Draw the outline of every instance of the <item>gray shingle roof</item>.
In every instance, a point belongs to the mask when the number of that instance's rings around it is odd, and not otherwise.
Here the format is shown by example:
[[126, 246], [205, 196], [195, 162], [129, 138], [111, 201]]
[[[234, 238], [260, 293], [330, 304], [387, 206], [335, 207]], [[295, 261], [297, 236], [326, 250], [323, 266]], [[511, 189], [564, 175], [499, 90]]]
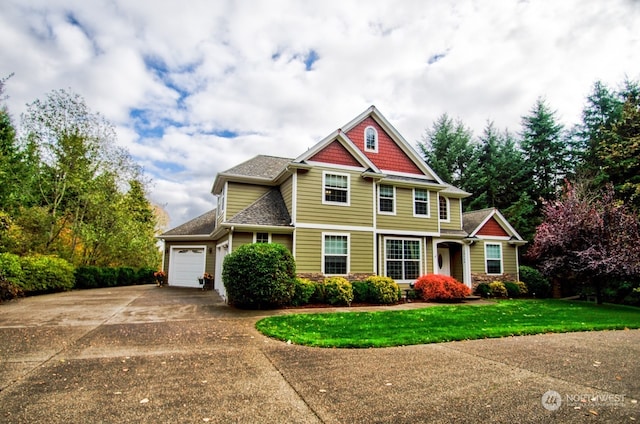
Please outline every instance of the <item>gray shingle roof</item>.
[[246, 208], [239, 212], [228, 221], [229, 223], [236, 224], [275, 226], [291, 226], [291, 218], [279, 189], [275, 188], [270, 190]]
[[223, 172], [224, 175], [236, 175], [238, 176], [271, 179], [275, 179], [280, 173], [282, 173], [293, 159], [264, 155], [259, 155]]
[[209, 235], [215, 229], [216, 215], [216, 208], [185, 223], [167, 231], [160, 236], [174, 236]]
[[484, 209], [473, 211], [463, 213], [462, 219], [463, 221], [463, 228], [469, 235], [496, 209], [492, 208], [488, 208]]

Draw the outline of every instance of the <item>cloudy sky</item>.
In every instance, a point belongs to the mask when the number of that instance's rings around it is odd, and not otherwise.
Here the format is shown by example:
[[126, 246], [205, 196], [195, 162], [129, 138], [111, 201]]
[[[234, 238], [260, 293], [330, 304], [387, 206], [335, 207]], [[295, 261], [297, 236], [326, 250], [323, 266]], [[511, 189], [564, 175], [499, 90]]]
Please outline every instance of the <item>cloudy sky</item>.
[[600, 80], [615, 88], [626, 78], [640, 80], [640, 2], [633, 0], [466, 1], [414, 0], [231, 1], [213, 0], [3, 0], [0, 9], [0, 78], [15, 73], [6, 85], [7, 105], [17, 125], [27, 103], [43, 98], [51, 90], [65, 88], [82, 95], [91, 109], [104, 115], [116, 126], [119, 140], [151, 177], [150, 200], [166, 208], [173, 227], [210, 209], [216, 204], [210, 190], [216, 174], [258, 154], [294, 157], [374, 104], [410, 143], [414, 144], [442, 113], [459, 118], [479, 135], [489, 119], [499, 127], [519, 131], [520, 122], [539, 96], [544, 96], [561, 121], [569, 126], [579, 121], [582, 108], [594, 82]]

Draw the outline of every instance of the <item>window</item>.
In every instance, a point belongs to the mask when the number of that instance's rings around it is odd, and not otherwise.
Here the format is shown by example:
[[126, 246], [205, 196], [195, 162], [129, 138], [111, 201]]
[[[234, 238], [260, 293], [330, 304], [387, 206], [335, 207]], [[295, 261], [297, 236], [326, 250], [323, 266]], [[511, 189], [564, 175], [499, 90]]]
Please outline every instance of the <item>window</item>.
[[258, 232], [256, 233], [255, 234], [255, 243], [269, 243], [270, 241], [270, 233]]
[[323, 256], [324, 256], [323, 261], [324, 266], [323, 273], [329, 275], [346, 275], [348, 272], [348, 245], [349, 243], [347, 235], [324, 235]]
[[445, 197], [440, 196], [439, 199], [439, 219], [442, 221], [449, 221], [449, 214], [448, 199]]
[[324, 173], [324, 186], [323, 203], [341, 204], [348, 205], [349, 201], [349, 175]]
[[379, 185], [379, 212], [384, 213], [395, 213], [394, 205], [395, 189], [393, 186], [385, 185]]
[[428, 190], [424, 189], [419, 189], [415, 188], [414, 191], [414, 215], [418, 216], [429, 217], [429, 194]]
[[376, 129], [370, 126], [365, 129], [365, 151], [376, 152], [378, 151], [378, 135]]
[[410, 280], [417, 279], [420, 275], [421, 244], [419, 240], [399, 239], [385, 239], [385, 262], [386, 276], [393, 278], [395, 280]]
[[485, 246], [486, 274], [502, 274], [502, 263], [501, 244], [491, 244], [487, 243]]

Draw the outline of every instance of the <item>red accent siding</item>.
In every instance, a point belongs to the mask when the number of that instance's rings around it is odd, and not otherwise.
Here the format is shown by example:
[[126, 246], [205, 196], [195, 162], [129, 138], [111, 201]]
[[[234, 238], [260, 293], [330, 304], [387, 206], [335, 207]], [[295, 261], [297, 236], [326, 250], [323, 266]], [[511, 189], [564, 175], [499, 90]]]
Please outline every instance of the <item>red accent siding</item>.
[[[425, 175], [382, 128], [370, 116], [349, 131], [346, 134], [361, 151], [380, 169], [414, 174]], [[369, 126], [375, 128], [378, 134], [378, 153], [364, 151], [364, 129]]]
[[477, 235], [490, 236], [510, 236], [497, 221], [493, 217], [488, 220], [478, 232]]
[[333, 142], [309, 159], [315, 161], [327, 163], [358, 167], [362, 166], [347, 150], [339, 141], [333, 141]]

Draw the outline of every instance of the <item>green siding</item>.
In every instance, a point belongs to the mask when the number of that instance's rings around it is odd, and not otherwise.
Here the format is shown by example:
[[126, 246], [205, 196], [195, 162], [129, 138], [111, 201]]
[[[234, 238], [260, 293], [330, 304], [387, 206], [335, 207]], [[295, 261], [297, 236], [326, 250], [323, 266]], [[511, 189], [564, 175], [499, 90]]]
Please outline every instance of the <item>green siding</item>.
[[290, 216], [293, 216], [292, 204], [293, 182], [293, 177], [289, 177], [286, 181], [281, 184], [280, 189], [282, 196]]
[[232, 251], [234, 251], [242, 245], [246, 244], [250, 244], [253, 243], [253, 233], [251, 232], [234, 232], [232, 236], [232, 243], [233, 241]]
[[349, 260], [350, 262], [349, 273], [370, 273], [374, 272], [373, 257], [374, 259], [374, 246], [373, 233], [356, 231], [347, 232], [343, 231], [333, 231], [310, 229], [298, 229], [296, 233], [296, 260], [297, 272], [302, 273], [319, 273], [322, 269], [322, 233], [328, 233], [349, 234], [350, 238], [349, 253]]
[[278, 243], [284, 245], [288, 250], [292, 251], [293, 249], [293, 242], [292, 235], [290, 234], [272, 234], [272, 243]]
[[344, 170], [326, 170], [333, 173], [350, 175], [350, 206], [334, 205], [326, 205], [322, 203], [324, 194], [323, 183], [323, 168], [314, 168], [306, 173], [299, 173], [297, 177], [297, 222], [302, 223], [331, 224], [372, 227], [373, 223], [372, 207], [373, 203], [373, 183], [362, 178], [360, 172]]
[[494, 244], [501, 244], [502, 248], [502, 260], [503, 273], [508, 274], [517, 275], [517, 249], [514, 247], [509, 245], [506, 241], [500, 240], [495, 241], [489, 240], [485, 240], [478, 242], [470, 247], [471, 271], [473, 273], [485, 273], [485, 243]]
[[[430, 209], [431, 213], [430, 218], [414, 217], [414, 204], [413, 191], [411, 188], [397, 187], [395, 191], [396, 195], [395, 201], [396, 215], [377, 214], [377, 229], [387, 229], [409, 231], [414, 230], [418, 232], [438, 232], [437, 204], [436, 200], [437, 196], [435, 192], [430, 192]], [[376, 203], [376, 210], [378, 206]]]
[[449, 198], [449, 212], [450, 222], [441, 221], [441, 229], [446, 229], [459, 230], [462, 228], [461, 215], [461, 200], [456, 198]]
[[272, 188], [272, 187], [247, 184], [228, 182], [227, 201], [226, 220], [229, 220], [239, 212], [254, 202]]

